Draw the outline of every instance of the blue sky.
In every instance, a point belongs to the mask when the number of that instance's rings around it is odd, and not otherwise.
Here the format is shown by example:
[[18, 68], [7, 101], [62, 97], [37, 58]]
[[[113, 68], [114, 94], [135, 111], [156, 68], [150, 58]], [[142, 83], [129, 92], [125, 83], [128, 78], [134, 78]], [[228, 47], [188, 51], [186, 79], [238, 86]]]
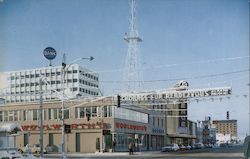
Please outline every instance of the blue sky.
[[[242, 96], [248, 94], [249, 72], [245, 72], [206, 78], [193, 78], [200, 76], [245, 70], [249, 68], [249, 8], [248, 0], [138, 0], [136, 10], [138, 32], [144, 41], [140, 44], [140, 54], [144, 80], [166, 80], [157, 82], [145, 82], [144, 89], [161, 89], [173, 86], [177, 81], [168, 79], [187, 78], [191, 88], [199, 88], [221, 86], [232, 86], [233, 92], [232, 98], [220, 101], [192, 102], [189, 107], [189, 117], [194, 120], [203, 120], [205, 115], [211, 115], [213, 119], [225, 119], [226, 110], [229, 110], [232, 118], [239, 119], [239, 135], [244, 136], [248, 131], [248, 98]], [[112, 94], [120, 91], [123, 87], [122, 83], [109, 83], [105, 81], [121, 81], [127, 52], [127, 44], [123, 39], [124, 33], [129, 31], [130, 6], [128, 0], [28, 0], [4, 0], [0, 5], [0, 71], [7, 71], [42, 67], [48, 64], [42, 53], [43, 49], [48, 46], [54, 47], [58, 54], [52, 64], [60, 65], [62, 58], [62, 53], [66, 53], [68, 62], [80, 57], [95, 56], [95, 61], [84, 61], [78, 63], [100, 73], [101, 87], [105, 94]]]

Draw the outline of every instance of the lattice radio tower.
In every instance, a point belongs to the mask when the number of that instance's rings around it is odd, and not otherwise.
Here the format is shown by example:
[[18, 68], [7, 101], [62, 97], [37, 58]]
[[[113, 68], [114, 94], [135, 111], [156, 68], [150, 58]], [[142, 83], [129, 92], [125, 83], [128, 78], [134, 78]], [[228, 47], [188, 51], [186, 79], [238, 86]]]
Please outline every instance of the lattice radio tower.
[[141, 90], [143, 81], [141, 67], [140, 63], [139, 54], [138, 43], [141, 42], [142, 42], [142, 40], [139, 36], [138, 32], [136, 28], [136, 17], [135, 13], [136, 13], [135, 5], [136, 5], [135, 0], [131, 0], [131, 12], [130, 27], [130, 31], [127, 35], [127, 33], [125, 33], [124, 40], [128, 42], [128, 48], [125, 66], [124, 75], [124, 79], [126, 82], [126, 91], [132, 91]]

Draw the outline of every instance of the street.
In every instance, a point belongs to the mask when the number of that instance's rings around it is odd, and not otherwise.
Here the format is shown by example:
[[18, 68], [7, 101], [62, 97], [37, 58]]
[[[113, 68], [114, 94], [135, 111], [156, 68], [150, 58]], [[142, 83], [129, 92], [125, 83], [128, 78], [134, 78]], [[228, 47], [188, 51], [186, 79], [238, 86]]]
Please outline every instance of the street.
[[[137, 158], [146, 159], [144, 158], [151, 159], [149, 158], [162, 159], [166, 159], [164, 158], [171, 159], [224, 159], [228, 158], [237, 159], [243, 159], [243, 147], [241, 146], [236, 146], [232, 147], [211, 149], [213, 148], [207, 149], [194, 150], [175, 152], [138, 152], [133, 155], [128, 155], [128, 153], [114, 153], [94, 154], [68, 154], [68, 158], [71, 159], [79, 158], [88, 159], [106, 159], [104, 158], [111, 159], [109, 158], [116, 159], [122, 159]], [[57, 158], [61, 158], [59, 154], [56, 155], [48, 154], [44, 157], [51, 159]]]

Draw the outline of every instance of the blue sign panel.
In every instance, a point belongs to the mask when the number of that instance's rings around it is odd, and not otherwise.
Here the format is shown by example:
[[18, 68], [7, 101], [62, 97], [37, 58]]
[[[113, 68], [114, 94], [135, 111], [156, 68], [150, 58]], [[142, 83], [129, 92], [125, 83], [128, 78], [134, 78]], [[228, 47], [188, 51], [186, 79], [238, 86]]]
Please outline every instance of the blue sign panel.
[[44, 49], [43, 53], [46, 59], [47, 58], [49, 60], [53, 60], [56, 56], [56, 50], [55, 49], [51, 47], [48, 47]]

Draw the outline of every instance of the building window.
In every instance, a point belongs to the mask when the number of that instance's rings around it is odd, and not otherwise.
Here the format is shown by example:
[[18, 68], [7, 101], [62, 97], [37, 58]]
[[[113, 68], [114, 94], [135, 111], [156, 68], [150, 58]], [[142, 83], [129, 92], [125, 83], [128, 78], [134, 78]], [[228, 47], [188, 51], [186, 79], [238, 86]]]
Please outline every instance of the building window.
[[97, 107], [92, 107], [92, 117], [97, 117]]
[[106, 117], [108, 116], [108, 113], [107, 106], [104, 106], [103, 109], [104, 115], [103, 113], [104, 117]]
[[0, 122], [4, 121], [3, 120], [3, 113], [4, 112], [0, 111]]
[[73, 70], [73, 73], [77, 73], [77, 70]]
[[86, 114], [87, 118], [89, 116], [91, 116], [91, 107], [87, 107], [89, 108], [86, 108]]
[[8, 121], [8, 111], [4, 111], [4, 121]]
[[58, 109], [54, 108], [53, 109], [49, 109], [49, 119], [54, 120], [59, 118], [59, 114]]
[[38, 120], [38, 110], [33, 110], [33, 120]]
[[109, 117], [112, 117], [112, 107], [110, 106], [108, 107]]
[[77, 81], [77, 79], [73, 79], [73, 83], [76, 83]]
[[79, 112], [80, 118], [84, 118], [85, 116], [85, 108], [81, 107], [82, 108], [78, 108]]
[[69, 110], [64, 110], [64, 117], [65, 119], [69, 119]]

